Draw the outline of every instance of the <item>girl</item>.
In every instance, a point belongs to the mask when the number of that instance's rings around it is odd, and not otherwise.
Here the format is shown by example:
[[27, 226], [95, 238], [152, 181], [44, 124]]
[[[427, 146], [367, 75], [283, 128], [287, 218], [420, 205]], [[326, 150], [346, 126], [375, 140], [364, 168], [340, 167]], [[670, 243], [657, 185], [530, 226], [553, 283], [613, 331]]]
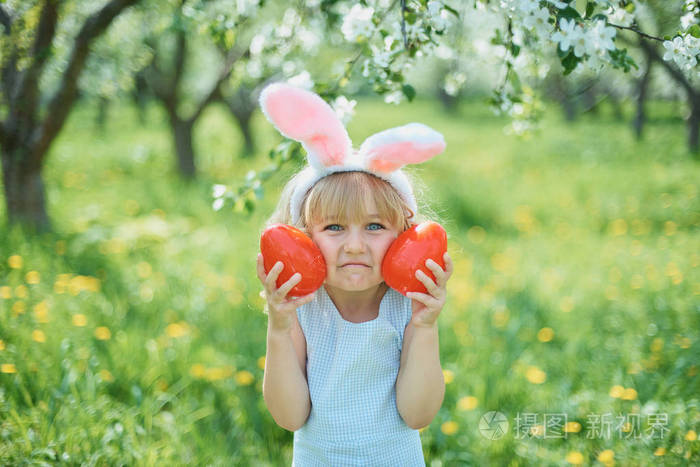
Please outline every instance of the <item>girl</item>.
[[347, 132], [328, 104], [315, 94], [283, 84], [270, 85], [261, 94], [261, 106], [266, 116], [284, 135], [303, 143], [310, 165], [292, 178], [284, 189], [278, 208], [269, 223], [286, 223], [304, 230], [321, 250], [328, 270], [324, 285], [312, 295], [291, 298], [287, 293], [302, 279], [298, 273], [277, 289], [276, 281], [284, 265], [279, 261], [266, 275], [262, 255], [258, 255], [257, 274], [263, 284], [268, 313], [267, 348], [262, 394], [273, 418], [282, 427], [294, 432], [293, 466], [324, 465], [424, 465], [418, 429], [428, 425], [440, 408], [444, 394], [444, 382], [439, 357], [437, 320], [446, 300], [446, 283], [453, 271], [449, 255], [445, 254], [445, 270], [431, 259], [425, 263], [437, 280], [418, 270], [416, 275], [429, 293], [408, 293], [406, 298], [386, 285], [381, 274], [382, 259], [393, 240], [415, 222], [416, 203], [410, 183], [399, 167], [407, 163], [419, 163], [445, 150], [442, 135], [419, 123], [380, 132], [366, 140], [357, 152], [353, 152]]

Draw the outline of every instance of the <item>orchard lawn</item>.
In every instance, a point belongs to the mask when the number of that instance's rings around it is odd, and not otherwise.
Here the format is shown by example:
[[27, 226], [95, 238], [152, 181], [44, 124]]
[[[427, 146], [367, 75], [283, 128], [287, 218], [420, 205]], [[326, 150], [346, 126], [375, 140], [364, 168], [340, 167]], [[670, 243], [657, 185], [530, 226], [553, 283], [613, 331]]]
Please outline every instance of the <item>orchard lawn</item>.
[[[442, 410], [422, 435], [428, 465], [699, 464], [700, 264], [700, 164], [685, 152], [685, 128], [670, 104], [655, 103], [643, 142], [635, 142], [628, 124], [614, 119], [606, 109], [567, 125], [553, 108], [539, 132], [526, 140], [503, 133], [508, 122], [492, 115], [482, 102], [464, 103], [458, 115], [445, 115], [434, 102], [424, 101], [392, 107], [375, 100], [361, 100], [348, 130], [356, 145], [374, 132], [413, 121], [424, 122], [444, 133], [449, 147], [444, 154], [412, 171], [422, 179], [420, 198], [428, 201], [435, 218], [446, 227], [456, 271], [449, 285], [449, 301], [440, 318], [441, 345], [447, 390]], [[77, 109], [53, 149], [44, 172], [54, 233], [28, 236], [3, 224], [0, 234], [0, 465], [18, 463], [288, 465], [291, 458], [291, 434], [277, 427], [264, 407], [261, 391], [267, 326], [254, 267], [260, 230], [294, 164], [265, 184], [265, 196], [253, 213], [212, 210], [211, 186], [216, 183], [240, 184], [249, 170], [267, 165], [266, 152], [281, 140], [259, 114], [254, 122], [259, 146], [256, 158], [239, 159], [242, 142], [223, 108], [210, 108], [194, 133], [201, 178], [189, 183], [177, 179], [165, 117], [152, 107], [146, 123], [140, 123], [133, 107], [116, 105], [104, 130], [95, 128], [95, 109], [85, 104]], [[490, 411], [500, 412], [505, 423], [486, 415]]]

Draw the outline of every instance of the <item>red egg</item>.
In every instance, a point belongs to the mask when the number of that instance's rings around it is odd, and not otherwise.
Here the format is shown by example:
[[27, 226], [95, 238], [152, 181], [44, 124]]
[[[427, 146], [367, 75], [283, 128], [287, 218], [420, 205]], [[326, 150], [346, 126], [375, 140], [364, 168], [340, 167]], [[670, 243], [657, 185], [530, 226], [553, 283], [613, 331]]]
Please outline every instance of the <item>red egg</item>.
[[326, 275], [326, 268], [325, 261], [320, 250], [307, 235], [297, 228], [283, 224], [274, 224], [264, 230], [261, 236], [260, 247], [263, 258], [264, 268], [266, 275], [279, 260], [285, 264], [276, 282], [278, 288], [288, 280], [297, 272], [301, 274], [302, 278], [300, 282], [292, 288], [288, 295], [294, 297], [304, 296], [317, 290], [324, 282]]
[[432, 259], [445, 270], [445, 265], [443, 257], [447, 249], [447, 234], [440, 224], [433, 222], [424, 222], [410, 228], [398, 236], [390, 246], [386, 253], [382, 263], [382, 275], [387, 285], [404, 295], [410, 292], [428, 293], [423, 283], [419, 281], [415, 274], [419, 269], [426, 273], [435, 282], [435, 277], [425, 264], [427, 259]]

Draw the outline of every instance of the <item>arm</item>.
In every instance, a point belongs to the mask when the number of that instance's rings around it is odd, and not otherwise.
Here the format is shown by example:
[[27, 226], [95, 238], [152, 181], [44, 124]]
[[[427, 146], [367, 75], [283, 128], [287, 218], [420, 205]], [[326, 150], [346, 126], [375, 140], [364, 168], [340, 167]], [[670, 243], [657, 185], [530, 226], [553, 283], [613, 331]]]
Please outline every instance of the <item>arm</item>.
[[444, 379], [440, 362], [437, 322], [430, 326], [417, 326], [412, 322], [406, 326], [400, 366], [396, 387], [397, 407], [401, 416], [409, 427], [416, 429], [429, 425], [441, 406], [444, 397], [445, 389]]
[[268, 320], [267, 345], [263, 383], [263, 396], [266, 404], [273, 418], [279, 426], [291, 431], [295, 431], [303, 426], [310, 412], [310, 398], [306, 375], [306, 342], [296, 316], [291, 328], [287, 330], [277, 330]]
[[268, 409], [276, 423], [287, 430], [294, 431], [302, 427], [308, 418], [311, 406], [310, 397], [306, 376], [306, 342], [296, 315], [296, 308], [313, 300], [313, 294], [294, 299], [287, 297], [288, 292], [302, 279], [299, 273], [294, 275], [278, 289], [275, 283], [284, 265], [280, 261], [265, 275], [262, 255], [259, 253], [257, 266], [258, 276], [264, 286], [268, 309], [267, 347], [263, 383], [263, 396]]
[[409, 292], [406, 296], [412, 300], [412, 317], [404, 332], [400, 366], [396, 384], [396, 396], [398, 412], [409, 427], [416, 429], [428, 426], [441, 407], [445, 391], [445, 384], [440, 361], [437, 319], [446, 301], [446, 284], [452, 273], [453, 267], [450, 257], [446, 252], [444, 256], [445, 271], [433, 260], [426, 260], [426, 267], [432, 271], [435, 277], [435, 281], [422, 271], [418, 270], [415, 275], [426, 287], [428, 294]]

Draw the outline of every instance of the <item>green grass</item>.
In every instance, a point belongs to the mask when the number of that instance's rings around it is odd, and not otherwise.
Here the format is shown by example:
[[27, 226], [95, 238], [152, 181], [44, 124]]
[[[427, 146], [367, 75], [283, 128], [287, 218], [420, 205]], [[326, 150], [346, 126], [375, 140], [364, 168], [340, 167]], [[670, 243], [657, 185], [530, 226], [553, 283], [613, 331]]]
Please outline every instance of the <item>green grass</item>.
[[[456, 271], [449, 285], [450, 299], [440, 318], [442, 362], [450, 381], [441, 411], [421, 436], [429, 465], [565, 465], [569, 460], [598, 465], [600, 453], [610, 449], [619, 465], [691, 465], [700, 462], [699, 442], [691, 440], [700, 427], [698, 363], [700, 355], [700, 212], [698, 199], [700, 167], [686, 152], [684, 126], [668, 106], [656, 104], [644, 141], [635, 141], [628, 125], [603, 111], [568, 125], [553, 111], [536, 134], [526, 140], [504, 134], [505, 120], [492, 115], [482, 103], [465, 103], [458, 115], [444, 115], [435, 103], [424, 101], [394, 107], [364, 99], [348, 129], [357, 146], [374, 131], [418, 120], [444, 132], [449, 146], [446, 153], [410, 172], [417, 176], [425, 207], [447, 228]], [[265, 186], [266, 195], [252, 215], [210, 209], [212, 183], [240, 184], [248, 170], [266, 166], [266, 151], [281, 140], [259, 114], [254, 125], [260, 148], [256, 158], [240, 159], [241, 138], [221, 108], [211, 108], [195, 130], [200, 178], [186, 183], [176, 177], [164, 115], [154, 107], [143, 125], [129, 106], [116, 106], [104, 132], [93, 126], [94, 108], [78, 107], [52, 151], [44, 171], [53, 232], [32, 237], [3, 225], [0, 238], [0, 464], [40, 463], [91, 464], [289, 464], [291, 457], [291, 434], [276, 426], [263, 405], [261, 386], [266, 324], [254, 269], [259, 233], [293, 167], [287, 167]], [[551, 414], [563, 414], [581, 428], [561, 438], [514, 435], [518, 415], [535, 414], [535, 426]], [[484, 439], [478, 429], [480, 417], [490, 410], [502, 412], [511, 424], [507, 435], [497, 440]], [[609, 414], [614, 422], [612, 436], [590, 436], [594, 417]], [[667, 416], [661, 438], [643, 437], [655, 413]], [[626, 433], [616, 429], [620, 415], [641, 423]]]

